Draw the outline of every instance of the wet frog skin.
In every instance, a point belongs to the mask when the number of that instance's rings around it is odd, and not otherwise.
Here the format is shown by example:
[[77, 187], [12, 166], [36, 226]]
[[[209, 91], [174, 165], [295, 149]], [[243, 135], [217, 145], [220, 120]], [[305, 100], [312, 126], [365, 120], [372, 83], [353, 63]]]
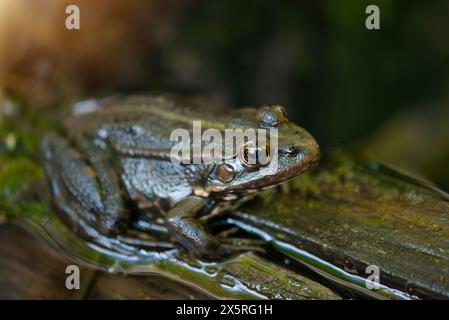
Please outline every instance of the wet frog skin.
[[[258, 108], [230, 109], [220, 108], [201, 98], [190, 98], [167, 95], [154, 96], [140, 96], [114, 97], [76, 104], [71, 115], [64, 121], [65, 131], [63, 135], [53, 133], [46, 136], [42, 143], [43, 162], [55, 205], [61, 217], [79, 234], [90, 239], [106, 236], [106, 239], [113, 239], [126, 231], [137, 214], [153, 211], [159, 212], [161, 221], [174, 241], [197, 256], [211, 259], [219, 257], [238, 249], [222, 242], [208, 232], [198, 218], [257, 191], [274, 186], [293, 178], [310, 167], [319, 158], [319, 148], [313, 137], [299, 126], [288, 121], [284, 109], [276, 104]], [[186, 164], [171, 162], [170, 151], [177, 142], [170, 140], [170, 132], [178, 127], [192, 132], [192, 121], [201, 121], [202, 129], [213, 128], [221, 131], [225, 129], [274, 128], [278, 129], [278, 164], [270, 174], [263, 173], [254, 166], [247, 165], [242, 157], [236, 156], [217, 163]]]

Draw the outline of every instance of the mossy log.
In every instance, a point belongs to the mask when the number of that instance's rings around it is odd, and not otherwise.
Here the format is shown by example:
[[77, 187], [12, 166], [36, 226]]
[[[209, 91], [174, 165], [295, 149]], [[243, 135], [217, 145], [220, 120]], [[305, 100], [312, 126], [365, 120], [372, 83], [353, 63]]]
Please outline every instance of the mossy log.
[[[288, 193], [283, 188], [268, 192], [260, 199], [248, 203], [239, 211], [232, 214], [231, 222], [251, 232], [264, 236], [277, 249], [350, 289], [380, 297], [402, 297], [395, 289], [424, 298], [449, 298], [449, 196], [429, 183], [402, 175], [381, 164], [363, 159], [356, 161], [346, 153], [337, 152], [327, 160], [324, 160], [318, 168], [297, 178], [288, 185]], [[366, 273], [368, 266], [377, 266], [380, 271], [380, 283], [388, 287], [366, 293], [363, 280], [372, 273]]]

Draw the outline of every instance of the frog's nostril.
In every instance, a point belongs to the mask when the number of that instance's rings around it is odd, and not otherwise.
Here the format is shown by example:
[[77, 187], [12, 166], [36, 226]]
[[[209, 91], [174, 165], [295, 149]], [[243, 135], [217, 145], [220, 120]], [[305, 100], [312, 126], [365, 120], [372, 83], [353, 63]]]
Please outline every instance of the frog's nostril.
[[298, 154], [300, 152], [300, 148], [299, 148], [295, 146], [290, 146], [286, 148], [286, 153], [288, 153], [288, 154], [293, 156]]

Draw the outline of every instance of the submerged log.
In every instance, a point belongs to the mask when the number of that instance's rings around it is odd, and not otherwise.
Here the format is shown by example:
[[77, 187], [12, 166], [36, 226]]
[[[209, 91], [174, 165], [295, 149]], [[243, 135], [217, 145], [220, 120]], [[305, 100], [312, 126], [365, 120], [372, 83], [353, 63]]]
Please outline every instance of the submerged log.
[[[171, 254], [150, 254], [137, 260], [133, 259], [127, 260], [112, 257], [91, 249], [87, 244], [71, 235], [58, 234], [65, 238], [56, 243], [46, 231], [38, 225], [29, 222], [18, 225], [8, 223], [0, 226], [0, 299], [187, 299], [191, 298], [198, 299], [212, 298], [231, 299], [339, 299], [339, 296], [323, 285], [275, 264], [252, 253], [243, 254], [234, 259], [219, 263], [206, 263], [199, 261], [188, 255], [176, 251]], [[80, 290], [69, 290], [65, 287], [66, 267], [72, 263], [80, 267], [81, 282]], [[111, 286], [117, 289], [110, 290]]]
[[205, 299], [207, 296], [178, 282], [165, 278], [156, 276], [136, 277], [125, 277], [95, 270], [80, 265], [80, 290], [68, 290], [65, 285], [67, 275], [65, 271], [67, 266], [76, 263], [66, 256], [61, 254], [28, 230], [12, 224], [5, 224], [0, 227], [0, 299], [133, 299]]

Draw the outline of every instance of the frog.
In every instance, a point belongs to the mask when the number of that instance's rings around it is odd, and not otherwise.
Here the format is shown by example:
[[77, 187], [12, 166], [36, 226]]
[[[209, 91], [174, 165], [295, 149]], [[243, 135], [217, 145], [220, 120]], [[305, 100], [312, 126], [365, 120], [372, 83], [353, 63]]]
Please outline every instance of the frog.
[[[213, 260], [241, 250], [244, 246], [227, 242], [213, 234], [201, 217], [217, 214], [268, 188], [274, 187], [294, 178], [311, 167], [320, 157], [319, 145], [310, 133], [298, 125], [288, 120], [285, 108], [275, 104], [264, 105], [260, 107], [226, 108], [204, 97], [192, 96], [188, 97], [171, 94], [141, 95], [117, 95], [101, 99], [84, 101], [74, 104], [65, 118], [59, 131], [47, 133], [42, 140], [41, 150], [45, 174], [49, 183], [51, 198], [59, 217], [76, 233], [90, 240], [115, 241], [135, 224], [136, 218], [144, 216], [156, 220], [155, 224], [167, 232], [172, 243], [199, 258]], [[204, 128], [214, 128], [221, 132], [226, 129], [277, 129], [276, 163], [249, 163], [245, 155], [254, 154], [254, 144], [244, 143], [232, 156], [201, 163], [173, 161], [173, 148], [176, 143], [171, 136], [174, 128], [183, 128], [191, 133], [193, 121], [200, 121]], [[264, 166], [273, 166], [272, 170], [260, 170]]]

